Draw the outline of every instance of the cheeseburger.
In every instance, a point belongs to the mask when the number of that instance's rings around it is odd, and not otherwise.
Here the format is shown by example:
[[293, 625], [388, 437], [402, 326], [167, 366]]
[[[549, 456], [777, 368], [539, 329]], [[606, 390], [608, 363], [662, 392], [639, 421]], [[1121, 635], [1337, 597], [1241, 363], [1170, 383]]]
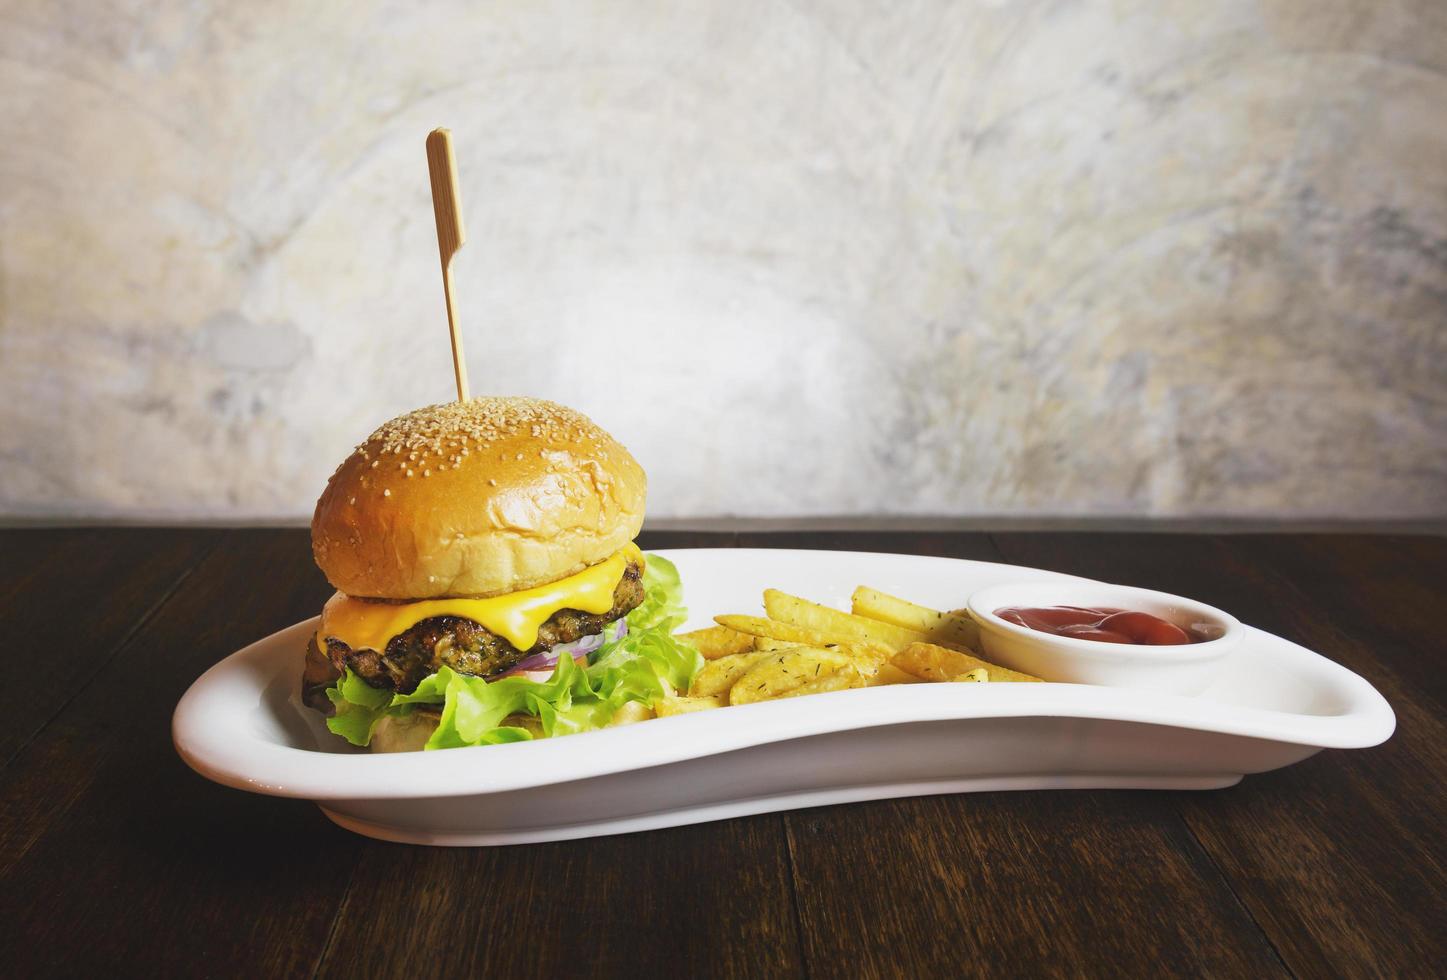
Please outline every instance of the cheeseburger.
[[[419, 690], [478, 692], [501, 678], [535, 683], [558, 674], [557, 662], [567, 656], [586, 669], [589, 655], [627, 632], [622, 620], [645, 600], [645, 560], [633, 541], [642, 524], [646, 491], [645, 473], [626, 449], [582, 414], [551, 402], [527, 398], [485, 397], [422, 408], [383, 424], [339, 466], [318, 501], [312, 523], [313, 558], [337, 593], [325, 604], [303, 674], [303, 700], [326, 714], [363, 704], [381, 713], [367, 721], [365, 742], [376, 736], [375, 748], [417, 748], [435, 730], [452, 693], [423, 697]], [[607, 694], [576, 680], [567, 701]], [[538, 723], [513, 711], [509, 726], [540, 735]], [[392, 720], [407, 719], [407, 726], [385, 724], [382, 707], [392, 705]], [[394, 746], [402, 727], [412, 733]]]

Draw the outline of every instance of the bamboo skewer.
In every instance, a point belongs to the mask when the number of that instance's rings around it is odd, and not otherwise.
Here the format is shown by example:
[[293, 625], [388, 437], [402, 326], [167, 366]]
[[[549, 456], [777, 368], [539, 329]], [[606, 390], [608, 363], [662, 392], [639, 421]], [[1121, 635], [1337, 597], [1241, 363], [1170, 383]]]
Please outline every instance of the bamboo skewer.
[[453, 257], [466, 240], [461, 216], [456, 164], [449, 129], [439, 128], [432, 131], [425, 140], [439, 249], [458, 400], [465, 401], [470, 397], [463, 347], [453, 295], [451, 265]]

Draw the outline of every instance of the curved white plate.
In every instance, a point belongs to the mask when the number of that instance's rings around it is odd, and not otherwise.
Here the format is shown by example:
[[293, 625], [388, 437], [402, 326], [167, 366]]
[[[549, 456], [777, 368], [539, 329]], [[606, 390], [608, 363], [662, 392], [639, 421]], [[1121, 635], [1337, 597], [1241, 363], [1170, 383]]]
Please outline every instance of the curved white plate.
[[[371, 756], [328, 734], [319, 715], [299, 703], [299, 675], [311, 619], [256, 642], [214, 666], [193, 684], [176, 708], [172, 733], [182, 759], [210, 780], [254, 792], [315, 800], [338, 825], [381, 839], [447, 845], [510, 844], [622, 833], [792, 808], [897, 796], [999, 789], [1082, 788], [1218, 788], [1303, 759], [1322, 749], [1378, 745], [1394, 731], [1395, 717], [1384, 699], [1360, 676], [1296, 644], [1249, 627], [1243, 644], [1205, 694], [1190, 698], [1071, 684], [921, 684], [854, 690], [690, 714], [560, 739], [422, 753]], [[1068, 576], [1015, 566], [940, 558], [843, 552], [723, 549], [659, 552], [679, 565], [692, 618], [685, 628], [707, 625], [716, 613], [758, 611], [762, 589], [770, 585], [846, 609], [854, 586], [863, 583], [940, 608], [961, 608], [972, 590], [1005, 582]]]

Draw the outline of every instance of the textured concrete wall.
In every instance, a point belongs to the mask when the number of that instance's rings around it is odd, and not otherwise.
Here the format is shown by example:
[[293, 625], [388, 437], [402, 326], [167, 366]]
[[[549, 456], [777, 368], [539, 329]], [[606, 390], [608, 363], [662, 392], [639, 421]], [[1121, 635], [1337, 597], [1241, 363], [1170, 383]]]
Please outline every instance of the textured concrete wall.
[[474, 388], [551, 396], [586, 410], [634, 450], [651, 474], [654, 515], [858, 513], [1447, 516], [1447, 5], [1437, 0], [1145, 0], [1141, 2], [795, 2], [386, 4], [356, 3], [0, 0], [0, 514], [306, 515], [332, 466], [381, 419], [449, 395], [451, 380], [422, 140], [433, 125], [455, 129], [470, 237], [456, 267]]

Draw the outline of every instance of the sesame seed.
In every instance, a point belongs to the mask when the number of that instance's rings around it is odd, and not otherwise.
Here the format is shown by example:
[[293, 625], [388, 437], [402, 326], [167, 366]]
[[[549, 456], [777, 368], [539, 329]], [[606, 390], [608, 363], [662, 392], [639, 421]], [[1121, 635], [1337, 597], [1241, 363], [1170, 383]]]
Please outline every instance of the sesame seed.
[[470, 447], [489, 448], [501, 440], [502, 459], [512, 456], [522, 458], [507, 443], [519, 436], [530, 436], [556, 442], [594, 442], [600, 444], [600, 457], [605, 458], [606, 450], [614, 445], [610, 437], [584, 416], [556, 403], [536, 399], [508, 397], [481, 397], [462, 402], [452, 402], [425, 407], [390, 420], [375, 431], [365, 445], [365, 452], [401, 458], [400, 469], [407, 469], [407, 463], [430, 463], [435, 459], [470, 455]]
[[383, 497], [390, 497], [391, 493], [390, 489], [383, 489]]
[[431, 473], [431, 469], [429, 467], [428, 469], [424, 469], [423, 474], [424, 477], [430, 477]]
[[410, 468], [406, 470], [406, 477], [410, 478], [414, 475], [414, 471]]

